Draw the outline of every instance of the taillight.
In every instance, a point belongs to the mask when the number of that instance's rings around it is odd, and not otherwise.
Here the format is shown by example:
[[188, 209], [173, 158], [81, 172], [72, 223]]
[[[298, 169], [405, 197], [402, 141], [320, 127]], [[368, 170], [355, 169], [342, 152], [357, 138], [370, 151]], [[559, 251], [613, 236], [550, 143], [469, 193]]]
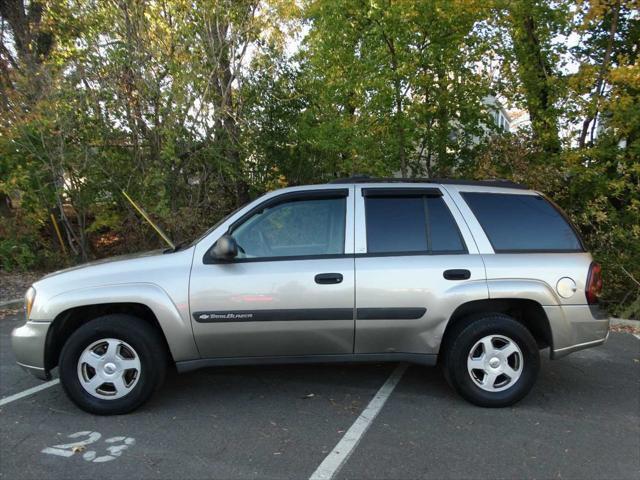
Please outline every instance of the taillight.
[[602, 277], [601, 268], [600, 264], [594, 262], [591, 263], [587, 280], [585, 294], [586, 294], [587, 302], [590, 304], [596, 304], [600, 295], [602, 291], [603, 283]]

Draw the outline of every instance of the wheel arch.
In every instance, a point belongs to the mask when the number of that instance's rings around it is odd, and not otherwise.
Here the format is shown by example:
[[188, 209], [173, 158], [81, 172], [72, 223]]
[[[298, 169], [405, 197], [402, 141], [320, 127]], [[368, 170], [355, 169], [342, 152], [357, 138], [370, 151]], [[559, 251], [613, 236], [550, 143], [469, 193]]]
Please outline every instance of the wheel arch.
[[110, 303], [86, 305], [71, 308], [61, 313], [55, 318], [47, 332], [44, 359], [45, 369], [49, 371], [57, 366], [61, 350], [68, 339], [79, 327], [96, 318], [111, 314], [124, 314], [133, 316], [150, 325], [160, 333], [166, 350], [173, 363], [173, 356], [165, 334], [154, 312], [146, 305], [142, 303], [115, 303]]
[[62, 345], [77, 328], [89, 321], [101, 316], [115, 313], [132, 315], [148, 323], [160, 332], [172, 361], [191, 360], [199, 357], [188, 313], [188, 303], [184, 302], [183, 306], [187, 313], [183, 316], [165, 291], [153, 284], [126, 284], [120, 285], [71, 291], [49, 299], [47, 309], [51, 314], [52, 321], [47, 333], [45, 344], [44, 359], [45, 370], [48, 371], [56, 366]]
[[499, 313], [508, 315], [524, 325], [532, 334], [540, 349], [553, 346], [553, 340], [549, 320], [542, 305], [535, 300], [520, 298], [498, 298], [469, 301], [458, 306], [452, 314], [445, 329], [440, 346], [440, 352], [445, 351], [452, 340], [461, 329], [478, 315], [485, 313]]

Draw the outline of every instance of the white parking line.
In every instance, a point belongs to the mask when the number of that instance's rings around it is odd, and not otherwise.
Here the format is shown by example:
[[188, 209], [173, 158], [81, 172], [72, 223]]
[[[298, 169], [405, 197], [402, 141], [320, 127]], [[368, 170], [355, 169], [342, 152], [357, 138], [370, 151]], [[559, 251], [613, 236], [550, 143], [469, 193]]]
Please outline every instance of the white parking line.
[[633, 334], [636, 338], [640, 340], [640, 334]]
[[397, 385], [407, 368], [407, 364], [401, 364], [394, 371], [378, 391], [374, 397], [331, 452], [327, 456], [311, 476], [309, 480], [329, 480], [339, 471], [352, 453], [386, 402]]
[[20, 399], [31, 395], [55, 385], [59, 384], [60, 380], [56, 378], [43, 384], [31, 388], [10, 396], [5, 397], [0, 400], [0, 407]]

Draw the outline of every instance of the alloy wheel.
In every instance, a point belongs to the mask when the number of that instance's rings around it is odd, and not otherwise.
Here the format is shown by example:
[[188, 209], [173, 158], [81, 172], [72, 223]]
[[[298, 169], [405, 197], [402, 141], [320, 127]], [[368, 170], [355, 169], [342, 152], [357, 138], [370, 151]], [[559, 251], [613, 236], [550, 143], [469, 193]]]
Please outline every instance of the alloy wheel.
[[127, 343], [121, 340], [112, 338], [105, 338], [94, 342], [83, 351], [78, 360], [77, 372], [80, 383], [86, 392], [97, 398], [109, 400], [113, 400], [123, 397], [133, 390], [140, 378], [141, 372], [141, 363], [137, 352]]
[[488, 335], [477, 341], [470, 350], [467, 361], [468, 373], [475, 384], [483, 390], [490, 392], [500, 392], [512, 387], [522, 375], [523, 369], [523, 353], [515, 341], [503, 335]]

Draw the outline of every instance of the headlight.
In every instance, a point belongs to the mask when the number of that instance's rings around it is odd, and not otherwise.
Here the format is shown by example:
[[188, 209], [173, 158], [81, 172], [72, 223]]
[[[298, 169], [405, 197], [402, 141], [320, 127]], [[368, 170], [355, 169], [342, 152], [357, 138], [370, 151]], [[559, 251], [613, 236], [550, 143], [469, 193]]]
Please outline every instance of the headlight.
[[25, 295], [25, 309], [26, 317], [27, 321], [29, 319], [33, 304], [35, 299], [36, 293], [36, 291], [34, 287], [30, 287], [27, 291]]

